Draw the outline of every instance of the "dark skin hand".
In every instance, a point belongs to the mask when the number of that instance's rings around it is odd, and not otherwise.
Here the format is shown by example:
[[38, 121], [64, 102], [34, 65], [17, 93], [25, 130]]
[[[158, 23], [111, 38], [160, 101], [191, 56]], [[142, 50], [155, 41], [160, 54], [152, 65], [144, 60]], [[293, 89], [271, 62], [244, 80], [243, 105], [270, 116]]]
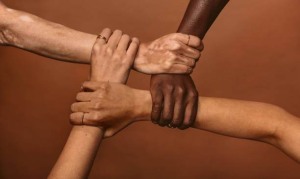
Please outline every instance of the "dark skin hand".
[[[150, 88], [153, 104], [151, 116], [152, 122], [161, 126], [176, 127], [180, 129], [186, 129], [193, 125], [197, 114], [198, 104], [198, 93], [192, 78], [188, 75], [178, 75], [161, 74], [157, 75], [152, 75], [151, 79]], [[190, 1], [182, 21], [179, 27], [178, 32], [197, 36], [201, 39], [203, 39], [206, 33], [219, 14], [228, 2], [230, 0], [190, 0]], [[198, 46], [200, 50], [204, 49], [202, 44]]]

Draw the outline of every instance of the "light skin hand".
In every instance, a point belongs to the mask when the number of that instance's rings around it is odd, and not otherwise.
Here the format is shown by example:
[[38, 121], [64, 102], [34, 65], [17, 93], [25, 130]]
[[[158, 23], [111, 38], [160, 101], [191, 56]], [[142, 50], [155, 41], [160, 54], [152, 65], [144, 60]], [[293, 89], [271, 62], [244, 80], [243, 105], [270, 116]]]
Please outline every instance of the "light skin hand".
[[[128, 79], [129, 73], [134, 61], [134, 59], [138, 50], [139, 45], [139, 41], [136, 37], [131, 39], [128, 35], [124, 34], [119, 30], [116, 30], [110, 38], [106, 44], [96, 43], [93, 48], [91, 58], [91, 76], [93, 76], [92, 81], [106, 81], [115, 82], [126, 83], [127, 79]], [[113, 81], [111, 78], [113, 75]]]
[[[8, 12], [5, 7], [2, 14], [1, 10], [2, 8], [0, 4], [0, 44], [14, 46], [26, 50], [51, 58], [70, 62], [81, 63], [90, 63], [90, 56], [96, 35], [85, 33], [71, 29], [65, 26], [48, 21], [28, 13], [11, 9]], [[151, 74], [167, 73], [184, 74], [191, 73], [196, 61], [200, 55], [200, 53], [195, 46], [186, 44], [188, 36], [183, 34], [170, 34], [151, 42], [142, 44], [132, 67], [136, 70], [142, 73]], [[190, 41], [194, 40], [199, 41], [197, 37], [190, 36]]]
[[196, 62], [200, 57], [203, 46], [200, 39], [195, 36], [178, 33], [174, 33], [162, 37], [151, 42], [145, 44], [141, 44], [139, 51], [135, 60], [133, 68], [138, 71], [143, 73], [150, 74], [170, 73], [173, 74], [189, 74], [195, 66]]

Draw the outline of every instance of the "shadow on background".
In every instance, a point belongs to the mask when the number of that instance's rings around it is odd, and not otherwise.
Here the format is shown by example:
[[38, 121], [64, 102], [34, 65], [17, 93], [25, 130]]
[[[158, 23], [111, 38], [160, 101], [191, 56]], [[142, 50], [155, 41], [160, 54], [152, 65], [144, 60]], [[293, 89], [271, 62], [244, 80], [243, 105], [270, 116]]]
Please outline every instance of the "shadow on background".
[[[193, 77], [201, 95], [259, 101], [279, 105], [294, 114], [300, 116], [300, 69], [300, 55], [299, 51], [300, 41], [300, 1], [294, 0], [277, 1], [269, 0], [253, 0], [249, 1], [231, 1], [214, 24], [205, 39], [205, 50], [195, 72]], [[70, 130], [68, 119], [70, 111], [69, 106], [73, 101], [81, 83], [87, 79], [89, 67], [85, 65], [71, 64], [48, 59], [10, 47], [0, 47], [0, 174], [0, 178], [45, 178], [56, 160], [66, 140]], [[115, 137], [104, 141], [101, 146], [90, 178], [221, 178], [300, 178], [299, 165], [274, 148], [266, 144], [220, 136], [210, 133], [192, 129], [184, 131], [173, 130], [152, 125], [153, 124], [145, 122], [133, 124]], [[97, 34], [103, 27], [118, 28], [131, 35], [139, 37], [143, 42], [151, 40], [163, 35], [176, 31], [188, 2], [167, 0], [154, 1], [150, 0], [123, 0], [113, 1], [95, 0], [87, 1], [79, 0], [71, 1], [49, 0], [39, 1], [29, 0], [25, 1], [5, 0], [7, 6], [35, 14], [43, 18], [83, 31]], [[136, 88], [149, 89], [149, 77], [133, 72], [128, 84]]]

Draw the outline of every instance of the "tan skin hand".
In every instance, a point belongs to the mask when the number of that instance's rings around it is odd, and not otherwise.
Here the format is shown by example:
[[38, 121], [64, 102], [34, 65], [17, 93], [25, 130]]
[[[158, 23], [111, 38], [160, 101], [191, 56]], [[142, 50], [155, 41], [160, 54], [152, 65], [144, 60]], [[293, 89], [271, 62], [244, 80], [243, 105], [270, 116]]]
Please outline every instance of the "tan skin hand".
[[195, 66], [196, 62], [200, 57], [203, 46], [200, 39], [195, 36], [178, 33], [174, 33], [162, 37], [149, 43], [141, 44], [139, 51], [135, 60], [133, 68], [138, 71], [143, 73], [150, 74], [170, 73], [173, 74], [190, 74]]
[[83, 83], [84, 88], [89, 90], [93, 92], [81, 92], [77, 94], [76, 100], [81, 102], [74, 103], [71, 108], [74, 113], [71, 116], [71, 123], [74, 125], [80, 125], [82, 121], [80, 117], [76, 112], [86, 112], [84, 122], [90, 125], [97, 126], [101, 126], [106, 129], [104, 137], [108, 137], [112, 136], [133, 122], [136, 115], [132, 109], [137, 108], [138, 103], [135, 103], [135, 95], [134, 89], [118, 83], [104, 82], [90, 82], [92, 81]]
[[[137, 38], [130, 38], [127, 34], [123, 35], [120, 30], [116, 30], [110, 37], [107, 43], [102, 39], [98, 39], [95, 44], [92, 51], [91, 60], [91, 81], [95, 82], [106, 81], [100, 87], [99, 91], [93, 92], [85, 92], [87, 93], [80, 92], [77, 96], [77, 100], [83, 102], [78, 102], [73, 104], [71, 108], [74, 113], [70, 116], [71, 120], [75, 118], [80, 119], [80, 123], [75, 123], [80, 125], [84, 121], [93, 121], [93, 119], [106, 116], [112, 118], [114, 117], [110, 115], [115, 115], [117, 118], [117, 113], [110, 113], [109, 110], [105, 111], [105, 110], [99, 112], [99, 109], [103, 109], [106, 105], [106, 109], [113, 108], [114, 105], [118, 106], [122, 104], [118, 99], [113, 96], [109, 96], [109, 87], [111, 82], [122, 83], [126, 83], [129, 75], [130, 70], [139, 47], [139, 42]], [[113, 125], [113, 122], [108, 125], [102, 124], [100, 125], [105, 128], [104, 138], [105, 137], [111, 136], [113, 132], [111, 131], [119, 130], [127, 126], [129, 124], [124, 124], [124, 127], [122, 127], [119, 125]], [[94, 89], [87, 85], [90, 83], [84, 83], [83, 86], [86, 90], [90, 91]], [[114, 104], [109, 105], [106, 100], [112, 100]], [[108, 28], [103, 31], [110, 31]]]

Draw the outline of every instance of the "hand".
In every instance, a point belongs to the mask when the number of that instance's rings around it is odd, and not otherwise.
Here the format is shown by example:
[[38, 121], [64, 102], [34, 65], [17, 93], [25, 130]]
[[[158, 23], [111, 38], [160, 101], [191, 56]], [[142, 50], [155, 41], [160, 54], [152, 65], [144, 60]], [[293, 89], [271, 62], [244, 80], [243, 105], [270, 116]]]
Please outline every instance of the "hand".
[[198, 104], [198, 93], [192, 79], [189, 75], [173, 75], [164, 74], [160, 75], [152, 75], [151, 80], [151, 87], [150, 89], [153, 103], [152, 108], [151, 119], [153, 123], [163, 126], [170, 124], [171, 127], [177, 127], [180, 129], [185, 129], [193, 125], [197, 114]]
[[129, 35], [124, 34], [119, 30], [115, 30], [111, 36], [109, 37], [111, 33], [111, 29], [105, 29], [102, 34], [104, 33], [106, 35], [101, 35], [109, 39], [106, 45], [104, 38], [102, 39], [98, 38], [95, 43], [92, 50], [91, 61], [91, 81], [108, 81], [113, 82], [126, 83], [127, 80], [139, 46], [139, 39], [135, 38], [130, 39]]
[[203, 45], [198, 37], [179, 33], [174, 33], [162, 37], [149, 43], [145, 44], [141, 44], [136, 58], [134, 64], [133, 68], [141, 73], [152, 74], [170, 73], [175, 74], [190, 74], [195, 66], [196, 62], [199, 58], [201, 54], [200, 53], [203, 49]]
[[[114, 31], [114, 33], [109, 29], [104, 29], [101, 33], [102, 38], [97, 38], [92, 50], [91, 61], [91, 81], [97, 82], [103, 80], [108, 82], [104, 83], [108, 85], [100, 85], [102, 92], [97, 93], [93, 93], [96, 98], [93, 102], [96, 103], [100, 107], [102, 103], [96, 102], [101, 100], [101, 95], [105, 94], [109, 88], [108, 81], [112, 82], [125, 83], [127, 79], [133, 62], [138, 49], [138, 39], [134, 38], [130, 40], [129, 35], [122, 35], [122, 32], [119, 30]], [[85, 102], [72, 104], [72, 110], [74, 113], [70, 115], [71, 123], [75, 124], [80, 125], [86, 124], [85, 121], [90, 121], [89, 117], [93, 117], [94, 113], [92, 113], [84, 108], [76, 108], [77, 105], [85, 104], [89, 102]], [[114, 126], [109, 125], [109, 129], [106, 130], [104, 135], [109, 136], [113, 135], [115, 130], [116, 131], [122, 130], [119, 125]], [[77, 97], [79, 101], [84, 93], [79, 93]], [[78, 118], [80, 122], [73, 122], [71, 121]], [[105, 38], [109, 39], [106, 45]], [[115, 113], [109, 113], [108, 115], [110, 116]], [[85, 101], [86, 97], [81, 100]], [[115, 104], [119, 104], [118, 100]], [[116, 119], [113, 116], [112, 119]], [[90, 99], [90, 104], [92, 101]], [[98, 93], [100, 96], [97, 96]], [[97, 106], [93, 106], [96, 108]]]
[[[78, 93], [76, 99], [78, 102], [72, 104], [71, 108], [73, 112], [70, 117], [72, 125], [85, 125], [102, 126], [106, 128], [104, 136], [108, 137], [112, 136], [133, 122], [136, 116], [135, 109], [140, 108], [141, 104], [135, 99], [141, 99], [136, 96], [135, 90], [125, 85], [119, 83], [103, 82], [86, 82], [83, 84], [83, 88], [93, 92], [82, 92]], [[82, 116], [82, 112], [84, 112], [84, 116]]]

